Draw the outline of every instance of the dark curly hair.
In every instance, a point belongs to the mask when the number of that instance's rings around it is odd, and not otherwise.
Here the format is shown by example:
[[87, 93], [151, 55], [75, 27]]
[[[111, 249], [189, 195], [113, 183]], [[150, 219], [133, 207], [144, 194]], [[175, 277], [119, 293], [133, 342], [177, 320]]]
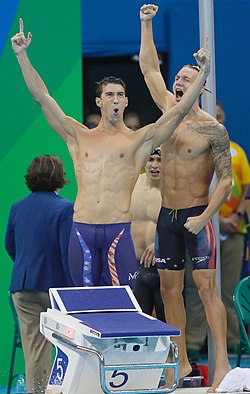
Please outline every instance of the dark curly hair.
[[63, 187], [68, 182], [65, 176], [64, 166], [62, 160], [57, 156], [46, 154], [47, 155], [38, 156], [34, 158], [28, 168], [25, 176], [26, 182], [27, 187], [33, 192], [38, 191], [55, 191], [55, 190]]
[[120, 85], [124, 88], [125, 94], [126, 92], [126, 85], [124, 81], [119, 77], [110, 76], [108, 77], [104, 77], [101, 81], [97, 82], [96, 83], [96, 97], [101, 97], [101, 95], [103, 91], [103, 87], [109, 84], [115, 84]]

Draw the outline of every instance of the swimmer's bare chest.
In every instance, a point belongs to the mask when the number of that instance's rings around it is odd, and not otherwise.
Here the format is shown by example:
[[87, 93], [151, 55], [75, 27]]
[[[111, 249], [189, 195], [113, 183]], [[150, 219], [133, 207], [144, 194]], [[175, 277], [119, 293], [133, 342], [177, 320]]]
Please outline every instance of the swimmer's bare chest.
[[162, 191], [163, 205], [171, 208], [173, 207], [184, 208], [188, 206], [203, 204], [207, 203], [209, 185], [211, 181], [214, 170], [213, 157], [213, 153], [210, 144], [210, 140], [206, 132], [202, 133], [202, 126], [197, 133], [188, 123], [178, 128], [170, 139], [163, 144], [162, 149], [162, 168], [161, 173]]
[[186, 122], [180, 124], [171, 137], [162, 145], [164, 158], [171, 159], [173, 158], [180, 161], [187, 162], [190, 160], [199, 159], [200, 155], [202, 157], [211, 154], [210, 137], [206, 132], [205, 128], [203, 134], [202, 129], [202, 125], [194, 127], [190, 122]]
[[79, 138], [77, 147], [72, 156], [74, 163], [78, 187], [78, 191], [75, 206], [75, 220], [91, 223], [110, 223], [126, 221], [131, 221], [131, 215], [129, 211], [132, 190], [139, 174], [134, 158], [135, 148], [133, 142], [128, 138], [121, 136], [117, 139], [115, 135], [110, 138], [106, 136], [98, 135], [99, 138]]
[[77, 144], [77, 148], [72, 152], [72, 156], [75, 167], [76, 176], [81, 176], [88, 177], [88, 173], [100, 177], [106, 174], [108, 178], [111, 173], [114, 179], [119, 171], [128, 171], [134, 165], [133, 155], [135, 150], [133, 142], [129, 139], [120, 134], [116, 135], [104, 135], [100, 132], [95, 135], [83, 136], [78, 137]]

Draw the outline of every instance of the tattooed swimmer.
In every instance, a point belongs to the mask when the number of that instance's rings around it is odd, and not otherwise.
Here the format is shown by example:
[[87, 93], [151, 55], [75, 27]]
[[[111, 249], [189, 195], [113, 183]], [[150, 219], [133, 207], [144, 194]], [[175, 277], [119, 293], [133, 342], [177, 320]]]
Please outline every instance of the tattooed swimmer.
[[[185, 338], [185, 326], [186, 318], [182, 293], [183, 287], [185, 260], [185, 253], [188, 252], [193, 262], [193, 277], [204, 305], [208, 322], [215, 340], [217, 350], [214, 381], [208, 392], [214, 392], [230, 368], [227, 355], [226, 340], [226, 314], [215, 284], [215, 245], [213, 231], [210, 220], [220, 207], [231, 191], [231, 162], [229, 138], [225, 127], [217, 122], [212, 116], [200, 109], [198, 98], [187, 116], [180, 123], [173, 134], [162, 146], [161, 186], [162, 206], [158, 220], [155, 245], [156, 249], [156, 258], [161, 284], [161, 291], [168, 323], [181, 329], [181, 336], [175, 339], [179, 348], [179, 378], [184, 377], [192, 371], [187, 356]], [[157, 13], [158, 7], [148, 3], [141, 8], [142, 37], [140, 55], [140, 64], [142, 72], [153, 99], [163, 113], [181, 102], [200, 72], [198, 66], [188, 65], [184, 66], [176, 75], [173, 87], [174, 94], [167, 90], [160, 69], [157, 53], [153, 42], [152, 19]], [[209, 199], [209, 187], [215, 170], [218, 182], [213, 195]], [[167, 375], [167, 387], [172, 384], [173, 377], [170, 370]], [[205, 86], [203, 86], [200, 93], [204, 92]]]

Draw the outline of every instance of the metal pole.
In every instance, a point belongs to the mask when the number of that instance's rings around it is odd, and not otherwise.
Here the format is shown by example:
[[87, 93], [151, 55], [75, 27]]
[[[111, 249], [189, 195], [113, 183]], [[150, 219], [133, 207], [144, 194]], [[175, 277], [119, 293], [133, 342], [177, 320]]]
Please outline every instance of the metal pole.
[[[211, 53], [211, 70], [206, 86], [213, 93], [206, 92], [206, 90], [202, 96], [202, 108], [216, 118], [216, 93], [215, 70], [215, 55], [214, 32], [214, 7], [213, 0], [199, 0], [199, 17], [200, 39], [200, 47], [204, 47], [205, 38], [208, 37], [208, 48]], [[219, 219], [218, 212], [212, 219], [215, 234], [216, 250], [216, 282], [219, 294], [221, 296], [221, 285], [220, 262], [220, 242]], [[209, 378], [209, 384], [212, 384], [215, 370], [215, 363], [216, 351], [214, 339], [211, 334], [210, 328], [208, 331], [208, 356]], [[217, 182], [216, 176], [214, 174], [210, 187], [210, 194], [214, 192]]]

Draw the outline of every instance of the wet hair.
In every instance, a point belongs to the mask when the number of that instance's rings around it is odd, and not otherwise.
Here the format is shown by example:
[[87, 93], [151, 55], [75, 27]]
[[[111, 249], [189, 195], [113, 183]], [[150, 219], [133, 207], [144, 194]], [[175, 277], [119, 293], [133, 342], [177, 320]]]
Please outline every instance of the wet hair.
[[109, 84], [115, 84], [120, 85], [124, 88], [125, 94], [126, 92], [126, 85], [124, 81], [119, 77], [109, 76], [110, 77], [105, 77], [100, 81], [96, 82], [96, 97], [101, 97], [102, 92], [104, 87]]
[[47, 154], [46, 155], [38, 156], [34, 158], [28, 168], [25, 176], [26, 182], [27, 187], [33, 192], [38, 191], [54, 191], [57, 189], [61, 188], [68, 183], [67, 179], [65, 177], [64, 164], [58, 156]]
[[156, 147], [152, 152], [150, 156], [155, 155], [159, 155], [161, 158], [161, 147], [159, 146], [160, 147]]

